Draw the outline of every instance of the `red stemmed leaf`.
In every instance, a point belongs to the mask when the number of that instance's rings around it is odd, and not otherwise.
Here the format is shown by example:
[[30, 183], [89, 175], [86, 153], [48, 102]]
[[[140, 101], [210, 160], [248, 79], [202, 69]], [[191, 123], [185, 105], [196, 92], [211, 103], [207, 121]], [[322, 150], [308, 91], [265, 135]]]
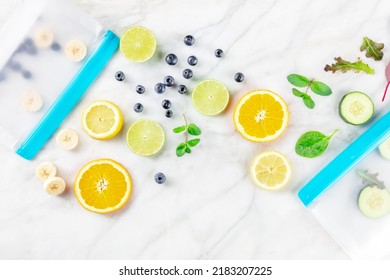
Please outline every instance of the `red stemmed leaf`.
[[385, 73], [386, 78], [387, 80], [387, 84], [382, 100], [383, 103], [384, 101], [385, 100], [387, 91], [390, 85], [390, 63], [389, 63], [386, 68]]

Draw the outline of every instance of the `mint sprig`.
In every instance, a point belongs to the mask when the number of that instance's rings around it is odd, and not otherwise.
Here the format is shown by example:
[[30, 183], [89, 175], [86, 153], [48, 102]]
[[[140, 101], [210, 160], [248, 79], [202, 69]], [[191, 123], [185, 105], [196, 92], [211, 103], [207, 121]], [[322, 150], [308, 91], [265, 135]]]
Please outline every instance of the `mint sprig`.
[[299, 88], [306, 88], [305, 93], [295, 88], [292, 89], [292, 93], [296, 96], [302, 99], [304, 103], [307, 108], [312, 109], [315, 107], [315, 102], [308, 93], [309, 89], [316, 94], [322, 96], [328, 96], [332, 94], [332, 90], [325, 83], [318, 81], [314, 79], [310, 79], [304, 76], [297, 74], [291, 74], [286, 78], [291, 84]]
[[183, 114], [184, 119], [185, 123], [184, 125], [177, 127], [173, 129], [173, 132], [178, 134], [184, 132], [185, 134], [185, 140], [177, 146], [176, 151], [176, 153], [177, 157], [181, 157], [187, 153], [189, 154], [192, 153], [192, 148], [199, 144], [200, 140], [200, 138], [187, 139], [189, 135], [196, 136], [202, 135], [201, 134], [201, 130], [198, 126], [193, 123], [188, 124], [188, 122], [185, 114]]

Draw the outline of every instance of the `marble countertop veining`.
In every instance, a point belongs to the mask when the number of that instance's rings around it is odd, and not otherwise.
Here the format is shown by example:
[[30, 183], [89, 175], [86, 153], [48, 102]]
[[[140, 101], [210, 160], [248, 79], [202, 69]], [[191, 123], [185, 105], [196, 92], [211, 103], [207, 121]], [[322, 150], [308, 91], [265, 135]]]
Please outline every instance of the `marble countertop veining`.
[[[156, 34], [160, 53], [174, 52], [182, 59], [194, 53], [199, 59], [199, 65], [193, 70], [198, 78], [215, 78], [225, 83], [231, 92], [231, 104], [235, 104], [242, 94], [252, 89], [265, 88], [280, 93], [287, 101], [291, 115], [288, 130], [279, 140], [265, 144], [254, 144], [243, 139], [235, 130], [231, 118], [233, 105], [223, 115], [213, 118], [202, 116], [193, 109], [190, 98], [168, 93], [173, 103], [174, 118], [166, 119], [160, 107], [162, 98], [149, 90], [145, 96], [138, 96], [133, 89], [138, 82], [150, 89], [168, 73], [178, 78], [184, 63], [173, 69], [164, 63], [156, 61], [140, 65], [127, 62], [120, 54], [116, 55], [82, 102], [61, 127], [72, 127], [80, 132], [80, 147], [74, 152], [60, 151], [52, 140], [35, 161], [29, 162], [0, 147], [1, 160], [0, 209], [0, 259], [344, 259], [349, 258], [297, 199], [296, 190], [363, 130], [346, 124], [338, 117], [337, 104], [342, 95], [349, 91], [360, 90], [373, 96], [379, 112], [385, 106], [379, 102], [385, 84], [384, 69], [390, 57], [386, 47], [383, 62], [370, 62], [376, 70], [376, 75], [353, 74], [333, 75], [323, 71], [324, 65], [331, 62], [336, 55], [351, 60], [363, 55], [358, 50], [363, 36], [370, 36], [386, 44], [390, 42], [389, 1], [339, 0], [335, 1], [239, 0], [210, 0], [190, 1], [168, 0], [72, 0], [79, 6], [118, 34], [128, 26], [136, 24], [150, 28]], [[71, 190], [61, 197], [50, 197], [41, 188], [41, 183], [34, 179], [34, 169], [40, 161], [49, 160], [58, 165], [60, 174], [70, 187], [79, 167], [87, 161], [103, 157], [112, 158], [124, 164], [133, 175], [134, 193], [124, 210], [104, 216], [87, 212], [78, 204]], [[124, 142], [124, 131], [118, 138], [105, 142], [93, 141], [82, 130], [80, 119], [82, 108], [95, 99], [108, 99], [120, 104], [125, 114], [125, 129], [139, 116], [131, 109], [134, 103], [142, 102], [146, 109], [143, 115], [158, 120], [167, 133], [167, 145], [161, 154], [153, 158], [140, 158], [131, 153]], [[275, 193], [255, 189], [248, 172], [254, 154], [267, 149], [277, 149], [286, 154], [293, 164], [294, 172], [291, 182], [285, 190]], [[329, 84], [335, 93], [327, 98], [318, 97], [316, 109], [309, 112], [293, 94], [285, 76], [295, 72], [309, 75]], [[304, 131], [318, 129], [330, 134], [336, 127], [341, 129], [324, 156], [312, 160], [301, 158], [294, 153], [295, 141]], [[180, 139], [168, 131], [182, 122], [181, 115], [183, 111], [203, 129], [202, 143], [191, 156], [178, 159], [174, 153], [175, 145]], [[4, 22], [21, 1], [0, 0], [0, 25]], [[152, 175], [161, 170], [167, 175], [167, 183], [161, 186], [154, 183]], [[193, 34], [197, 41], [192, 48], [184, 46], [181, 39], [188, 34]], [[118, 70], [124, 71], [128, 78], [124, 84], [114, 80], [114, 73]], [[238, 71], [244, 72], [246, 79], [242, 85], [233, 82], [233, 74]], [[212, 52], [217, 48], [225, 49], [225, 57], [221, 60], [215, 59]], [[194, 86], [194, 81], [187, 83], [190, 88]]]

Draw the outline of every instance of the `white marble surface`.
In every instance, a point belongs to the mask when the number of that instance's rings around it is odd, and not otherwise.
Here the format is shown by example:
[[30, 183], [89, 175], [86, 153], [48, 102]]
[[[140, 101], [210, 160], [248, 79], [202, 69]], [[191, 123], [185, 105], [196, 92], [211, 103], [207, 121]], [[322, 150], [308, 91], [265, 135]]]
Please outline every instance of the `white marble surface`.
[[[185, 63], [173, 68], [156, 59], [141, 65], [127, 62], [118, 54], [91, 89], [87, 96], [62, 126], [77, 129], [81, 136], [81, 146], [74, 152], [60, 151], [52, 140], [35, 161], [27, 162], [1, 147], [0, 192], [0, 259], [344, 259], [348, 257], [300, 203], [295, 191], [364, 129], [345, 125], [337, 115], [337, 104], [343, 94], [353, 90], [360, 90], [372, 96], [379, 112], [385, 107], [379, 101], [385, 84], [384, 69], [390, 57], [387, 45], [390, 41], [390, 4], [387, 0], [371, 1], [271, 1], [206, 0], [198, 1], [158, 0], [147, 1], [93, 0], [74, 0], [75, 3], [119, 34], [125, 27], [136, 24], [150, 28], [156, 35], [161, 53], [176, 52], [182, 61], [190, 54], [197, 55], [200, 61], [194, 71], [196, 78], [217, 78], [229, 87], [234, 105], [242, 94], [252, 89], [267, 88], [279, 93], [287, 100], [291, 114], [290, 125], [282, 138], [269, 144], [255, 144], [246, 141], [235, 131], [231, 119], [233, 105], [222, 116], [211, 118], [200, 115], [192, 108], [190, 96], [182, 96], [171, 90], [165, 94], [173, 103], [174, 118], [166, 119], [160, 106], [163, 97], [155, 94], [150, 88], [167, 74], [178, 77]], [[76, 200], [71, 189], [62, 197], [50, 197], [42, 190], [41, 183], [34, 179], [34, 169], [40, 161], [49, 160], [57, 164], [61, 174], [70, 186], [80, 166], [88, 160], [107, 157], [120, 161], [130, 170], [134, 181], [134, 192], [129, 204], [119, 212], [104, 216], [85, 211]], [[135, 102], [142, 102], [146, 108], [142, 116], [154, 118], [161, 123], [167, 133], [167, 146], [159, 156], [152, 158], [141, 158], [132, 154], [126, 146], [123, 133], [114, 140], [103, 142], [90, 139], [82, 130], [80, 120], [82, 108], [91, 101], [103, 98], [119, 103], [125, 114], [125, 129], [140, 116], [130, 109]], [[273, 193], [256, 190], [247, 171], [255, 154], [266, 149], [277, 149], [285, 153], [293, 163], [294, 173], [290, 185], [281, 192]], [[323, 71], [324, 65], [339, 55], [351, 60], [363, 55], [358, 51], [362, 38], [367, 35], [386, 44], [385, 55], [382, 62], [369, 61], [376, 71], [376, 75], [354, 74], [332, 75]], [[294, 72], [306, 74], [329, 84], [335, 92], [328, 98], [316, 97], [317, 107], [309, 112], [293, 94], [285, 76]], [[299, 135], [308, 130], [321, 130], [328, 134], [336, 128], [341, 129], [324, 156], [311, 160], [298, 157], [294, 151], [294, 145]], [[175, 144], [181, 139], [169, 131], [180, 123], [182, 111], [203, 129], [202, 143], [191, 156], [178, 159], [174, 153]], [[0, 25], [22, 1], [0, 0]], [[168, 177], [168, 183], [162, 186], [153, 183], [153, 174], [162, 170]], [[194, 47], [185, 47], [181, 39], [187, 34], [193, 34], [197, 40]], [[129, 79], [124, 83], [117, 83], [113, 77], [116, 70], [123, 70]], [[133, 89], [137, 83], [145, 84], [149, 90], [145, 96], [138, 96]], [[239, 70], [247, 76], [244, 84], [236, 84], [232, 77]], [[213, 50], [220, 47], [225, 50], [225, 56], [221, 61], [213, 57]]]

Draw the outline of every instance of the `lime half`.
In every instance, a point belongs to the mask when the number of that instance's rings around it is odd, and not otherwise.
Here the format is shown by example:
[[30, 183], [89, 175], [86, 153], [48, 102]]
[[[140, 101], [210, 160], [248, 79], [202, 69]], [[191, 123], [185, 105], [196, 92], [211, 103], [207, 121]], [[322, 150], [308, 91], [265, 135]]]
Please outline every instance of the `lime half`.
[[162, 148], [164, 144], [165, 140], [165, 135], [163, 130], [160, 125], [156, 122], [152, 120], [148, 119], [140, 119], [132, 124], [129, 129], [127, 133], [127, 142], [129, 147], [131, 151], [138, 155], [145, 156], [151, 156], [159, 152]]
[[144, 27], [138, 26], [134, 26], [136, 27], [131, 27], [125, 30], [120, 40], [120, 50], [124, 57], [129, 60], [135, 62], [144, 62], [151, 58], [154, 54], [156, 49], [156, 39], [152, 32], [148, 29]]
[[215, 80], [204, 80], [197, 85], [194, 89], [192, 96], [192, 100], [195, 108], [201, 113], [205, 115], [216, 115], [224, 111], [229, 101], [229, 93], [226, 87], [221, 83]]

